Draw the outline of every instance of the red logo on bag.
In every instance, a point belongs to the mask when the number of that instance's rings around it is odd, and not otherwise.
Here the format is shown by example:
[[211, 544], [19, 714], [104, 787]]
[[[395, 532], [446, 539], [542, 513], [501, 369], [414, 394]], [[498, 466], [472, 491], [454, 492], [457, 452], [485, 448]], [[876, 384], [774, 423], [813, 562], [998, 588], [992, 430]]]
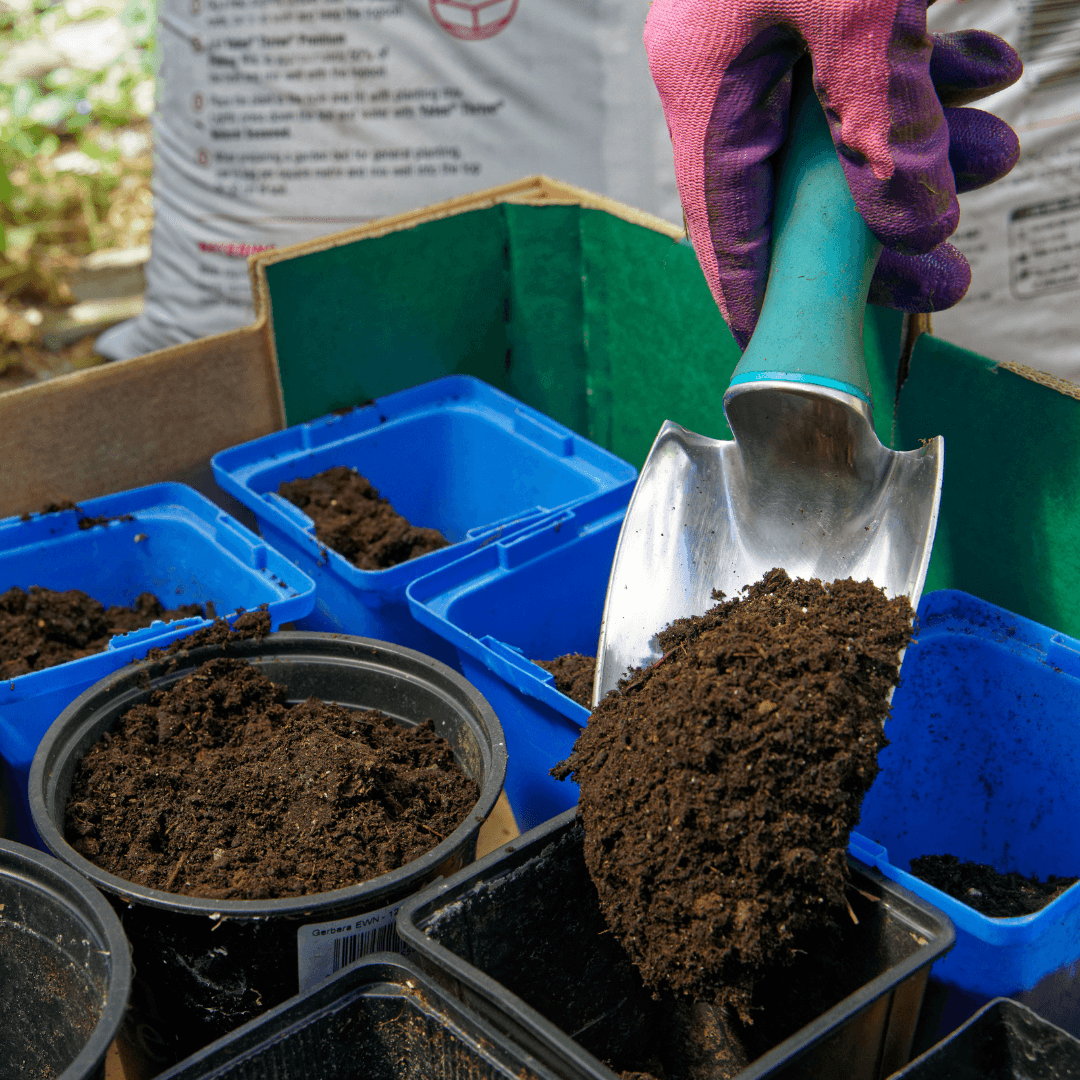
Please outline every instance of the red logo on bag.
[[431, 12], [436, 22], [449, 34], [463, 40], [482, 40], [495, 36], [509, 24], [517, 11], [519, 0], [429, 0]]

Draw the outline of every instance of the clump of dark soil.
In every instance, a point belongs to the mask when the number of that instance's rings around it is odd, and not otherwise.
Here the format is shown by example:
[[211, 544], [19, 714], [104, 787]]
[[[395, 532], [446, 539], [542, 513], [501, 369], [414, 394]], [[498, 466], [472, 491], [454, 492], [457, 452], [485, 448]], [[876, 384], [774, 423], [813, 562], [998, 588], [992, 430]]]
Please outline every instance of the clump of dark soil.
[[361, 882], [397, 868], [430, 850], [455, 829], [477, 803], [478, 787], [455, 763], [449, 744], [434, 734], [430, 721], [409, 729], [378, 712], [351, 710], [313, 698], [290, 706], [285, 691], [244, 660], [224, 657], [211, 660], [122, 716], [116, 728], [90, 749], [76, 770], [66, 813], [66, 836], [74, 848], [98, 865], [133, 883], [180, 894], [226, 900], [309, 895]]
[[281, 483], [278, 493], [306, 513], [315, 523], [317, 540], [363, 570], [379, 570], [391, 567], [449, 545], [449, 541], [435, 529], [414, 527], [360, 474], [344, 466], [337, 466], [315, 476]]
[[252, 612], [241, 611], [231, 625], [225, 618], [217, 617], [210, 626], [202, 628], [171, 643], [165, 648], [154, 648], [147, 651], [146, 660], [156, 660], [188, 652], [197, 648], [212, 645], [221, 645], [226, 652], [230, 644], [250, 639], [261, 640], [271, 633], [271, 620], [267, 604]]
[[[81, 516], [84, 516], [83, 512], [79, 506], [69, 499], [61, 499], [61, 500], [49, 502], [35, 513], [39, 516], [44, 516], [69, 510], [74, 511]], [[35, 512], [27, 511], [20, 516], [21, 521], [26, 522], [31, 520]]]
[[575, 652], [558, 657], [550, 661], [537, 660], [531, 661], [553, 675], [557, 690], [586, 708], [591, 708], [592, 694], [596, 662], [595, 656], [586, 656]]
[[[135, 520], [134, 515], [128, 513], [114, 516], [101, 515], [94, 517], [88, 517], [79, 505], [68, 499], [48, 503], [37, 512], [37, 516], [45, 516], [66, 511], [74, 511], [78, 517], [78, 526], [80, 530], [84, 530], [107, 525], [113, 522], [129, 522]], [[33, 516], [32, 512], [26, 512], [21, 515], [20, 520], [25, 522], [31, 520]]]
[[0, 679], [8, 679], [104, 651], [113, 636], [149, 626], [155, 621], [171, 621], [187, 617], [213, 615], [212, 605], [185, 605], [168, 610], [152, 593], [142, 593], [130, 607], [112, 606], [107, 608], [80, 590], [60, 592], [31, 585], [28, 591], [15, 586], [0, 595]]
[[1020, 917], [1039, 911], [1077, 882], [1080, 878], [1049, 875], [1044, 883], [1037, 876], [1025, 877], [1017, 872], [1000, 873], [989, 865], [963, 861], [952, 855], [926, 855], [911, 860], [911, 873], [984, 915], [996, 918]]
[[889, 690], [898, 680], [899, 654], [911, 637], [912, 610], [906, 598], [890, 601], [871, 583], [790, 580], [783, 570], [773, 570], [738, 599], [719, 604], [700, 618], [679, 621], [659, 635], [664, 658], [646, 671], [634, 671], [597, 707], [568, 760], [554, 772], [579, 782], [586, 859], [608, 925], [651, 987], [733, 1009], [749, 1023], [753, 989], [766, 972], [793, 963], [801, 934], [846, 920], [847, 844], [865, 793], [876, 776]]

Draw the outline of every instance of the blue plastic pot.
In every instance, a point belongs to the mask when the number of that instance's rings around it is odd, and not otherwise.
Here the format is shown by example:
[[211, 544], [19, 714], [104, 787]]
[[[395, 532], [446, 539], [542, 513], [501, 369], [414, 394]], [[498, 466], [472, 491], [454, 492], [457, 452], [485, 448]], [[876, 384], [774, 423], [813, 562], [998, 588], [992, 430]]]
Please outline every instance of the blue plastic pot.
[[864, 802], [858, 832], [852, 835], [851, 852], [946, 913], [957, 927], [954, 951], [934, 966], [933, 977], [945, 992], [937, 1034], [953, 1029], [991, 998], [1005, 996], [1024, 1002], [1051, 1022], [1080, 1035], [1080, 883], [1037, 913], [1019, 918], [989, 918], [908, 873], [911, 859], [926, 854], [946, 854], [1026, 875], [1080, 876], [1080, 837], [1076, 810], [1080, 779], [1080, 643], [960, 591], [939, 591], [925, 595], [920, 605], [917, 640], [908, 648], [886, 731], [891, 744], [879, 755], [881, 771]]
[[[405, 593], [409, 583], [474, 551], [526, 523], [634, 481], [635, 468], [549, 418], [473, 377], [451, 376], [381, 398], [364, 407], [299, 425], [215, 455], [212, 464], [217, 483], [255, 513], [261, 534], [317, 581], [315, 611], [297, 622], [299, 628], [364, 635], [410, 646], [456, 666], [456, 650], [411, 617]], [[354, 467], [414, 525], [439, 529], [452, 543], [448, 547], [381, 571], [363, 571], [318, 543], [311, 518], [276, 493], [281, 482], [311, 476], [334, 466]]]
[[413, 583], [407, 592], [413, 616], [455, 647], [464, 674], [486, 697], [503, 723], [509, 758], [505, 789], [519, 827], [526, 831], [577, 804], [578, 785], [554, 780], [548, 771], [568, 755], [590, 712], [557, 690], [552, 675], [530, 661], [574, 653], [595, 655], [613, 555], [631, 489], [628, 485], [491, 544]]
[[[182, 484], [165, 483], [86, 501], [80, 505], [86, 517], [131, 517], [82, 530], [76, 511], [0, 520], [0, 590], [36, 585], [56, 590], [80, 589], [107, 606], [131, 604], [142, 592], [153, 592], [167, 607], [212, 601], [219, 617], [267, 604], [273, 628], [308, 613], [314, 604], [314, 584], [306, 575], [199, 493]], [[0, 750], [14, 813], [16, 837], [24, 843], [40, 846], [30, 820], [27, 793], [29, 766], [44, 732], [69, 703], [91, 685], [131, 661], [142, 658], [150, 646], [162, 646], [210, 622], [201, 618], [189, 618], [114, 637], [106, 651], [0, 682]]]

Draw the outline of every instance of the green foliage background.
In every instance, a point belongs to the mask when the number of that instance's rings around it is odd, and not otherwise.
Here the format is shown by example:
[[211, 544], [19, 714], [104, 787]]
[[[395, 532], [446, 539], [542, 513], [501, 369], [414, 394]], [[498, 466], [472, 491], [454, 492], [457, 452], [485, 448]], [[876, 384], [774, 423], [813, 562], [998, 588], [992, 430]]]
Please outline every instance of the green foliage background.
[[[148, 117], [153, 106], [155, 71], [155, 6], [153, 0], [64, 0], [58, 4], [36, 0], [8, 0], [0, 5], [0, 59], [32, 41], [46, 42], [51, 34], [69, 25], [113, 15], [127, 30], [131, 44], [115, 61], [96, 71], [61, 65], [39, 76], [0, 85], [0, 345], [33, 341], [34, 311], [29, 322], [23, 316], [35, 305], [64, 305], [73, 299], [65, 281], [80, 257], [102, 248], [125, 247], [147, 242], [152, 212], [149, 191], [151, 160]], [[140, 132], [133, 153], [121, 137], [124, 131]], [[72, 168], [70, 152], [82, 152]]]

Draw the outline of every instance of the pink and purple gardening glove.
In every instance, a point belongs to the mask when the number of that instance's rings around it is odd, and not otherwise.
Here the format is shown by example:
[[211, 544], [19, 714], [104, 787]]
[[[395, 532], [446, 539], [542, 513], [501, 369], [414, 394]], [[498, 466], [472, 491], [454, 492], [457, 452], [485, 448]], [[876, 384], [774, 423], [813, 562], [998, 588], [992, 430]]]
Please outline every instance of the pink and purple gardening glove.
[[690, 236], [714, 297], [741, 348], [747, 345], [761, 308], [768, 270], [773, 197], [773, 156], [785, 141], [793, 64], [808, 51], [812, 59], [815, 85], [858, 210], [884, 247], [871, 287], [870, 302], [910, 312], [941, 310], [958, 302], [970, 283], [970, 268], [961, 253], [944, 241], [958, 226], [957, 193], [983, 186], [1008, 173], [1020, 155], [1017, 137], [1005, 123], [984, 111], [958, 107], [1014, 83], [1021, 73], [1020, 58], [1003, 40], [979, 30], [931, 37], [926, 30], [926, 0], [654, 0], [645, 27], [646, 49], [672, 137], [678, 185]]

